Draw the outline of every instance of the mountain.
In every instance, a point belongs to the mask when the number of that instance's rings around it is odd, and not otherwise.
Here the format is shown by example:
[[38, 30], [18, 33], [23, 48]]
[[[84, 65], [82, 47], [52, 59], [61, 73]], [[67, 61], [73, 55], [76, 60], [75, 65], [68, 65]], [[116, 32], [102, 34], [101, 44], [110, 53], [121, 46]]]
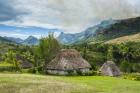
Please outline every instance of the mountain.
[[[61, 43], [66, 44], [80, 43], [85, 42], [108, 42], [106, 41], [114, 42], [112, 41], [110, 40], [118, 41], [116, 40], [123, 41], [122, 39], [124, 39], [126, 41], [130, 41], [130, 39], [128, 39], [128, 37], [131, 38], [133, 37], [133, 41], [139, 38], [140, 28], [140, 17], [135, 17], [137, 18], [131, 18], [119, 20], [107, 20], [103, 21], [99, 24], [94, 26], [87, 29], [83, 32], [74, 34], [69, 34], [61, 33], [59, 37], [58, 38], [59, 41], [61, 41]], [[121, 38], [119, 39], [116, 38]], [[137, 34], [139, 35], [136, 35]]]
[[96, 33], [95, 37], [90, 39], [92, 40], [90, 41], [107, 41], [109, 40], [118, 38], [126, 36], [133, 35], [140, 33], [140, 17], [135, 17], [137, 18], [131, 18], [122, 20], [118, 20], [117, 23], [113, 24], [106, 28], [100, 30], [99, 28], [96, 32]]
[[35, 37], [33, 36], [29, 36], [28, 38], [24, 40], [21, 44], [28, 45], [35, 45], [39, 44], [39, 40]]
[[0, 36], [0, 43], [16, 43], [12, 41]]
[[107, 20], [103, 21], [99, 24], [89, 28], [82, 32], [74, 34], [67, 34], [62, 32], [58, 37], [57, 39], [63, 44], [72, 44], [77, 42], [84, 41], [90, 38], [92, 38], [97, 34], [95, 32], [100, 29], [100, 30], [108, 27], [111, 25], [116, 23], [118, 21], [114, 20], [110, 19], [111, 20]]
[[74, 43], [77, 39], [76, 35], [77, 37], [77, 34], [68, 34], [61, 32], [61, 34], [59, 35], [57, 39], [59, 39], [57, 40], [63, 44], [70, 44]]
[[8, 37], [5, 36], [4, 38], [11, 41], [16, 42], [18, 44], [22, 43], [24, 40], [20, 39], [20, 38]]

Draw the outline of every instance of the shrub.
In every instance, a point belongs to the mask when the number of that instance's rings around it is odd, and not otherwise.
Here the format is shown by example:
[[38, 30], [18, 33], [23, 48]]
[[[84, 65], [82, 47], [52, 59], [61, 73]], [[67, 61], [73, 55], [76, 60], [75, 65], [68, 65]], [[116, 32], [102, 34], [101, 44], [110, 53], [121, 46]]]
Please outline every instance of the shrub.
[[78, 75], [82, 76], [83, 74], [80, 70], [76, 70], [77, 75]]
[[92, 70], [88, 72], [84, 73], [83, 73], [79, 70], [75, 71], [77, 72], [77, 75], [84, 76], [94, 76], [99, 74], [97, 72]]
[[29, 70], [31, 69], [22, 69], [22, 73], [29, 73]]
[[4, 71], [13, 72], [17, 71], [17, 68], [14, 66], [10, 64], [0, 64], [0, 72], [6, 72]]
[[25, 73], [31, 73], [40, 74], [44, 74], [43, 71], [43, 67], [41, 65], [40, 67], [36, 67], [27, 69], [22, 69], [22, 72]]
[[84, 76], [94, 76], [98, 75], [98, 72], [94, 71], [90, 71], [86, 73], [85, 72]]
[[133, 73], [134, 72], [139, 72], [140, 74], [140, 64], [139, 63], [136, 63], [132, 64]]
[[121, 71], [126, 72], [131, 72], [132, 69], [130, 64], [126, 61], [123, 61], [120, 65], [120, 67]]
[[76, 75], [75, 74], [73, 70], [68, 70], [67, 73], [68, 71], [68, 76]]
[[140, 81], [140, 74], [138, 73], [130, 73], [132, 74], [128, 73], [130, 74], [127, 73], [125, 74], [124, 74], [123, 78], [126, 79], [138, 81]]

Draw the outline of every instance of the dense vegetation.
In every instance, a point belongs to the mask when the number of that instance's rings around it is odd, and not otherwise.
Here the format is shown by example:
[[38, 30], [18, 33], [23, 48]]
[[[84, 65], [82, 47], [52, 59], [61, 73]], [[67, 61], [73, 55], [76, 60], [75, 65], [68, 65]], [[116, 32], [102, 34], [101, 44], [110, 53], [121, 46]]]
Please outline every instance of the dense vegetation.
[[140, 60], [139, 62], [140, 58], [140, 42], [125, 42], [127, 43], [115, 44], [111, 44], [97, 43], [93, 43], [87, 44], [87, 43], [75, 45], [70, 46], [66, 46], [64, 47], [71, 48], [75, 48], [80, 51], [84, 58], [89, 61], [93, 68], [93, 69], [98, 70], [101, 65], [108, 60], [113, 60], [120, 68], [123, 72], [140, 72]]
[[12, 71], [36, 73], [45, 73], [44, 66], [54, 58], [61, 48], [73, 48], [79, 51], [83, 57], [84, 58], [92, 65], [92, 68], [91, 69], [95, 71], [98, 71], [99, 69], [103, 64], [105, 62], [108, 60], [112, 60], [113, 61], [118, 65], [122, 72], [130, 73], [135, 72], [140, 72], [140, 48], [140, 42], [129, 42], [117, 44], [96, 43], [84, 43], [72, 45], [67, 45], [69, 46], [63, 45], [63, 46], [59, 44], [59, 42], [52, 36], [54, 35], [49, 35], [49, 36], [40, 40], [40, 44], [38, 45], [32, 46], [28, 46], [13, 44], [1, 44], [0, 57], [0, 71]]
[[[139, 93], [140, 82], [140, 42], [130, 42], [117, 44], [97, 43], [84, 43], [72, 45], [60, 45], [58, 41], [52, 36], [54, 35], [49, 35], [48, 37], [44, 38], [41, 39], [39, 45], [31, 46], [20, 45], [11, 43], [2, 43], [0, 46], [0, 72], [5, 72], [5, 73], [1, 74], [0, 75], [0, 88], [1, 92], [6, 93], [40, 93], [38, 92], [47, 93], [47, 92], [54, 93], [96, 93], [100, 92], [109, 93]], [[42, 74], [46, 74], [44, 67], [49, 62], [54, 58], [61, 48], [66, 48], [71, 49], [73, 48], [79, 51], [83, 57], [84, 58], [92, 65], [91, 72], [92, 73], [86, 73], [84, 77], [82, 76], [73, 76], [75, 77], [69, 76], [47, 76], [28, 74], [6, 74], [6, 71], [7, 72], [14, 73], [27, 73]], [[99, 69], [107, 60], [111, 60], [115, 62], [119, 67], [124, 74], [120, 77], [119, 78], [111, 77], [100, 76], [99, 77], [100, 73], [97, 73]], [[78, 74], [78, 75], [82, 75], [84, 74], [79, 73]], [[92, 75], [97, 75], [95, 76]]]
[[2, 43], [0, 46], [1, 47], [0, 54], [0, 71], [14, 71], [23, 72], [25, 71], [35, 73], [44, 73], [43, 68], [43, 67], [46, 63], [51, 61], [55, 56], [60, 49], [60, 47], [59, 42], [52, 36], [54, 35], [49, 35], [49, 36], [40, 40], [40, 44], [35, 46], [30, 46], [20, 45], [8, 43]]

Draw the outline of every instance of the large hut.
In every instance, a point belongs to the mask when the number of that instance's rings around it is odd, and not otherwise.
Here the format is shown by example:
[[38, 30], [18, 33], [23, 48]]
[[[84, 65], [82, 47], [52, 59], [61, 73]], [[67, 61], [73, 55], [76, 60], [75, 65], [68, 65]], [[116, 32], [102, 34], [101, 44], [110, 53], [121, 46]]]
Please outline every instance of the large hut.
[[107, 76], [120, 76], [121, 74], [120, 70], [117, 66], [113, 61], [107, 61], [107, 62], [103, 64], [103, 65], [100, 69], [101, 74]]
[[46, 64], [45, 68], [46, 72], [50, 74], [63, 75], [67, 75], [71, 73], [77, 73], [77, 71], [81, 73], [85, 73], [89, 72], [89, 71], [91, 67], [91, 66], [87, 61], [82, 58], [79, 52], [74, 49], [62, 49], [52, 61], [47, 64]]

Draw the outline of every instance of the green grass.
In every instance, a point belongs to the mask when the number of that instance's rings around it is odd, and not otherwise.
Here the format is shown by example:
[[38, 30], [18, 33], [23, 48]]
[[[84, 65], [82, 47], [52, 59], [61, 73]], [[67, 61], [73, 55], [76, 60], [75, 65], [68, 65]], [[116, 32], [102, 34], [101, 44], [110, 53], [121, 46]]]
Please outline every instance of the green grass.
[[12, 66], [13, 68], [13, 64], [5, 63], [0, 63], [0, 67], [11, 67]]
[[127, 80], [120, 78], [107, 77], [99, 76], [72, 76], [74, 77], [66, 76], [45, 76], [41, 75], [23, 74], [0, 74], [0, 93], [140, 93], [140, 83], [139, 81], [135, 81]]

